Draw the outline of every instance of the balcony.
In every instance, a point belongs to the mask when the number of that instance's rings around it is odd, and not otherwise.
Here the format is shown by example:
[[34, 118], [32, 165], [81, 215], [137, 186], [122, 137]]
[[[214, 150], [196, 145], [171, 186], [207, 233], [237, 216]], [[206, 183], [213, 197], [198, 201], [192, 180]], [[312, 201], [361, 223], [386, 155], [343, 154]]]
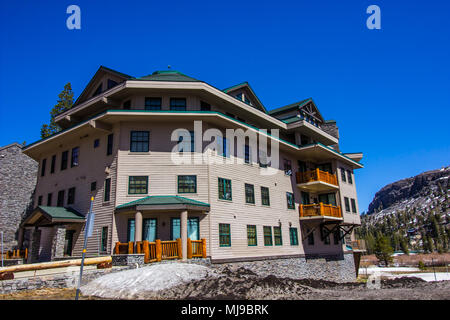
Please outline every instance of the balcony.
[[339, 220], [343, 219], [341, 208], [339, 206], [335, 206], [321, 203], [317, 204], [306, 205], [300, 204], [299, 209], [300, 216], [300, 220], [304, 220], [315, 219], [320, 218], [330, 220]]
[[320, 192], [334, 190], [339, 189], [336, 175], [318, 169], [310, 171], [302, 172], [296, 172], [296, 177], [297, 187], [303, 190], [307, 191], [316, 192]]

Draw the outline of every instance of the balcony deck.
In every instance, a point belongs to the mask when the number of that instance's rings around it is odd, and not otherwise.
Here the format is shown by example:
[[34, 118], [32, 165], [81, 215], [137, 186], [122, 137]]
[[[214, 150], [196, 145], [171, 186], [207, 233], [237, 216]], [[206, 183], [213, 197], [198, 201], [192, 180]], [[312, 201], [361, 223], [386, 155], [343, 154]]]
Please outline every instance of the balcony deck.
[[302, 172], [296, 172], [296, 177], [297, 187], [303, 190], [315, 192], [321, 192], [331, 190], [336, 190], [340, 188], [338, 184], [336, 175], [318, 169], [310, 171]]
[[334, 206], [321, 203], [319, 204], [304, 205], [302, 204], [299, 206], [300, 220], [323, 219], [324, 220], [343, 220], [342, 212], [340, 206]]

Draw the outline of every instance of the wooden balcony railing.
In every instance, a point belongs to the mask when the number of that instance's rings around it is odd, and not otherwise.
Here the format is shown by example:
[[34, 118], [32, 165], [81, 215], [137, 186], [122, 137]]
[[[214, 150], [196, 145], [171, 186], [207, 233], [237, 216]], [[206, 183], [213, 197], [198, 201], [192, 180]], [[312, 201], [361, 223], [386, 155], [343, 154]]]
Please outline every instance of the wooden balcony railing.
[[[179, 239], [170, 241], [162, 241], [156, 238], [155, 242], [150, 242], [146, 240], [138, 242], [133, 242], [123, 243], [117, 242], [114, 251], [115, 254], [125, 254], [144, 253], [144, 262], [147, 263], [172, 259], [182, 259], [182, 242], [180, 238]], [[206, 258], [206, 239], [196, 240], [187, 239], [187, 258], [190, 259], [196, 257]]]
[[306, 205], [300, 204], [299, 208], [300, 218], [305, 217], [325, 216], [338, 218], [342, 218], [342, 215], [341, 208], [338, 206], [329, 205], [321, 203], [320, 204], [316, 204]]
[[28, 249], [26, 248], [23, 250], [10, 250], [3, 253], [3, 258], [6, 259], [25, 259], [25, 261], [28, 257]]
[[297, 184], [301, 184], [311, 182], [319, 181], [327, 183], [338, 186], [337, 178], [335, 174], [328, 173], [328, 172], [317, 169], [315, 170], [303, 172], [297, 172], [296, 174], [296, 178]]

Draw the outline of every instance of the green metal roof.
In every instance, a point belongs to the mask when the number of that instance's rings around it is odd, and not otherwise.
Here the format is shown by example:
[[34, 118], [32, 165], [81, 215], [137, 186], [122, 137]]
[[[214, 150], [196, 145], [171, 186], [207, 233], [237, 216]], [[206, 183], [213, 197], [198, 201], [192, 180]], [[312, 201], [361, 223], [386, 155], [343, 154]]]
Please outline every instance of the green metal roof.
[[207, 203], [179, 196], [174, 196], [164, 195], [162, 196], [148, 196], [138, 200], [133, 201], [117, 206], [117, 209], [121, 209], [131, 207], [138, 205], [180, 205], [178, 204], [187, 205], [191, 205], [209, 207], [211, 206]]
[[153, 81], [164, 81], [185, 82], [203, 82], [201, 81], [196, 79], [188, 76], [178, 71], [172, 70], [168, 70], [166, 71], [156, 71], [150, 75], [145, 76], [137, 78], [134, 80]]
[[269, 111], [267, 112], [271, 115], [278, 113], [279, 113], [293, 109], [294, 109], [301, 106], [307, 102], [308, 102], [313, 99], [311, 98], [310, 98], [285, 106], [275, 109]]
[[37, 207], [45, 213], [52, 217], [52, 219], [71, 219], [84, 220], [85, 218], [82, 214], [71, 208], [58, 207], [42, 206]]

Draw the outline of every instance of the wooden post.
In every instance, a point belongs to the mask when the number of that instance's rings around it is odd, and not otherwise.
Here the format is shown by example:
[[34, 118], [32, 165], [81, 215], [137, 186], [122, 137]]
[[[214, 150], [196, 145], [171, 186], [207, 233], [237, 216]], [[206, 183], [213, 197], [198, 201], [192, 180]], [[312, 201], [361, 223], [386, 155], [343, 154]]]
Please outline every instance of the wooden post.
[[320, 172], [319, 168], [316, 168], [316, 180], [319, 181], [320, 181]]
[[116, 242], [115, 246], [114, 251], [115, 254], [119, 254], [119, 243], [121, 242]]
[[149, 242], [148, 240], [144, 240], [142, 243], [143, 247], [144, 257], [144, 263], [149, 263], [150, 257], [150, 253]]
[[156, 257], [157, 261], [161, 261], [162, 259], [162, 248], [161, 241], [160, 239], [156, 239], [155, 242], [156, 253]]
[[320, 210], [319, 215], [323, 216], [324, 214], [324, 209], [323, 204], [324, 203], [320, 202]]
[[187, 259], [191, 259], [192, 257], [192, 243], [190, 238], [187, 238]]
[[206, 250], [207, 252], [206, 239], [204, 238], [201, 239], [202, 243], [202, 258], [206, 258], [206, 252], [207, 254]]
[[182, 259], [182, 242], [181, 238], [177, 238], [176, 240], [177, 242], [178, 258], [181, 259]]
[[128, 254], [133, 254], [133, 248], [134, 250], [133, 246], [134, 248], [134, 243], [130, 241], [128, 244]]
[[142, 253], [141, 246], [142, 242], [141, 241], [137, 241], [139, 242], [136, 242], [136, 252], [137, 254], [141, 254]]
[[300, 213], [300, 217], [303, 217], [303, 204], [300, 204], [299, 209]]
[[25, 252], [24, 256], [25, 260], [26, 261], [28, 257], [28, 248], [25, 248]]

